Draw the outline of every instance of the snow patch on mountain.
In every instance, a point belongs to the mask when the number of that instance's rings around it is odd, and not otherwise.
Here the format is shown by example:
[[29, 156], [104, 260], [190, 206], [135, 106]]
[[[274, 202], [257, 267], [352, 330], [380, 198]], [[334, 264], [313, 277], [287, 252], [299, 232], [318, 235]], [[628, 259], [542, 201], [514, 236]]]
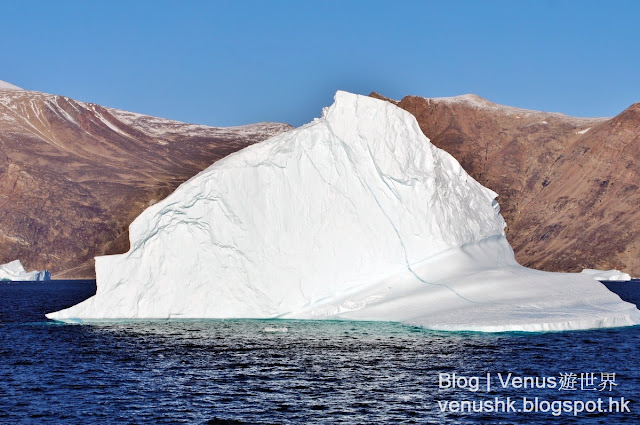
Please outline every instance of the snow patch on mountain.
[[562, 113], [554, 112], [546, 112], [515, 107], [495, 103], [479, 96], [474, 94], [467, 94], [451, 97], [424, 98], [427, 100], [435, 103], [456, 104], [463, 104], [478, 109], [484, 109], [519, 118], [535, 116], [543, 119], [543, 124], [549, 124], [544, 118], [551, 118], [559, 120], [568, 121], [581, 125], [595, 124], [606, 120], [607, 118], [572, 117]]
[[19, 87], [9, 83], [0, 80], [0, 90], [23, 90], [23, 89]]
[[110, 108], [107, 110], [122, 122], [142, 130], [149, 134], [160, 137], [169, 133], [184, 135], [194, 137], [208, 135], [213, 131], [218, 132], [221, 136], [228, 133], [239, 136], [255, 137], [256, 133], [273, 136], [281, 133], [292, 128], [292, 127], [286, 124], [265, 122], [231, 127], [213, 127], [196, 124], [190, 124], [152, 116]]

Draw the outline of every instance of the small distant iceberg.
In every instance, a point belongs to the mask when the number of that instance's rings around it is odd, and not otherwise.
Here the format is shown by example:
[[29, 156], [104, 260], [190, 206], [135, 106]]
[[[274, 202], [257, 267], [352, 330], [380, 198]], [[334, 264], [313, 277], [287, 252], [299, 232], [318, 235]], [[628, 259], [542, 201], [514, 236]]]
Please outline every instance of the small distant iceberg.
[[51, 279], [50, 273], [48, 270], [27, 272], [19, 260], [15, 260], [0, 266], [0, 281], [47, 281]]
[[631, 276], [628, 274], [615, 269], [609, 270], [603, 271], [605, 270], [589, 269], [584, 269], [581, 273], [585, 274], [599, 281], [631, 281]]
[[268, 326], [263, 329], [263, 332], [270, 333], [286, 333], [288, 332], [288, 328], [286, 327], [280, 327]]

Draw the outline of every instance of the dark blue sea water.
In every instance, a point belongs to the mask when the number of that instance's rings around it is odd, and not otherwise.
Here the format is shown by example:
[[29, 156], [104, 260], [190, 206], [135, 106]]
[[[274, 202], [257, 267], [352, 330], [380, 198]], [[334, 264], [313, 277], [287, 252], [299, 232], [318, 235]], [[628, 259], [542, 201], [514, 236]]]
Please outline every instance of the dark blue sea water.
[[[94, 282], [61, 282], [37, 283], [0, 283], [0, 424], [478, 424], [640, 424], [640, 327], [573, 332], [526, 334], [441, 333], [389, 323], [274, 321], [238, 320], [118, 323], [87, 325], [66, 325], [45, 320], [44, 313], [72, 305], [95, 292]], [[640, 282], [608, 285], [629, 300], [640, 302]], [[462, 405], [484, 411], [457, 412]], [[501, 388], [501, 381], [511, 374], [508, 388]], [[268, 329], [286, 327], [288, 332], [264, 332]], [[523, 388], [516, 379], [524, 377], [530, 384]], [[586, 412], [597, 408], [622, 412]], [[466, 388], [447, 388], [453, 382]]]

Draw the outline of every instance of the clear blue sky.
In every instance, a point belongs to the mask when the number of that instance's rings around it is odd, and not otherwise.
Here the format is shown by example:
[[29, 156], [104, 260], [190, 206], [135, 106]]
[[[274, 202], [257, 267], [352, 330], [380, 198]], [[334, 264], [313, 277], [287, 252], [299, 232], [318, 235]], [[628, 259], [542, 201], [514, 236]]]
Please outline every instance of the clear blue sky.
[[191, 122], [224, 126], [274, 120], [300, 126], [319, 114], [322, 107], [330, 104], [337, 88], [367, 95], [372, 90], [397, 99], [409, 94], [432, 97], [474, 93], [502, 104], [581, 116], [613, 116], [640, 99], [640, 1], [339, 1], [42, 1], [0, 1], [0, 79], [28, 89], [53, 93], [127, 110]]

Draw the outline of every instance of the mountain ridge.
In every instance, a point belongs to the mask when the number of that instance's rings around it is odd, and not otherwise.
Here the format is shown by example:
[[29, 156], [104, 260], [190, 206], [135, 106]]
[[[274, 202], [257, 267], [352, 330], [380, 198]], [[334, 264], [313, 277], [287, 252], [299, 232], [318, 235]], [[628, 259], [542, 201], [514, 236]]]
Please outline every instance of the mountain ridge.
[[[217, 160], [248, 145], [293, 128], [281, 123], [261, 123], [223, 128], [184, 123], [74, 100], [64, 96], [24, 90], [0, 81], [0, 135], [0, 205], [6, 212], [0, 219], [0, 263], [20, 259], [31, 269], [51, 269], [56, 277], [94, 277], [92, 257], [126, 251], [128, 244], [127, 226], [143, 209], [170, 194], [177, 186]], [[550, 271], [578, 271], [583, 268], [620, 269], [640, 276], [640, 218], [632, 212], [640, 206], [638, 191], [640, 172], [637, 165], [640, 112], [639, 102], [612, 118], [583, 118], [500, 105], [471, 94], [446, 98], [405, 97], [397, 101], [374, 92], [369, 96], [388, 101], [414, 114], [426, 136], [437, 146], [452, 154], [475, 179], [500, 194], [499, 202], [508, 225], [507, 235], [521, 264]], [[81, 231], [81, 222], [93, 230]]]
[[0, 90], [23, 90], [23, 89], [10, 83], [0, 80]]

